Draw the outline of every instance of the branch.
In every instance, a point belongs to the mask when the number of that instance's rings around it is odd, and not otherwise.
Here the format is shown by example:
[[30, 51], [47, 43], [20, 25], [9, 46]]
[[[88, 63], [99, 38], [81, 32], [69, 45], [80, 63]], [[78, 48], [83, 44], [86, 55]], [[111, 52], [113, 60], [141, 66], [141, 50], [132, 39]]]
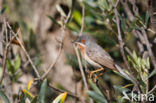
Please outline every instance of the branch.
[[[85, 102], [78, 96], [73, 93], [67, 92], [68, 95], [77, 99], [83, 103]], [[56, 91], [62, 93], [66, 92], [66, 91], [59, 89], [55, 87], [51, 84], [49, 84], [50, 87]]]
[[35, 80], [40, 80], [45, 78], [52, 69], [57, 62], [61, 54], [63, 46], [63, 42], [64, 38], [66, 25], [64, 24], [68, 23], [69, 20], [71, 15], [71, 10], [70, 10], [67, 17], [62, 26], [62, 32], [60, 37], [58, 41], [59, 41], [60, 45], [59, 43], [60, 47], [59, 45], [59, 52], [55, 60], [49, 67], [45, 73], [40, 77], [42, 78], [38, 78]]
[[[16, 38], [19, 43], [19, 44], [23, 50], [27, 57], [33, 68], [33, 69], [35, 72], [38, 78], [41, 76], [39, 74], [36, 67], [32, 61], [30, 57], [23, 44], [20, 39], [16, 36]], [[11, 31], [12, 34], [15, 35], [16, 35], [9, 24], [8, 22], [7, 24], [8, 26]]]
[[150, 94], [156, 89], [156, 85], [147, 93]]
[[78, 60], [79, 66], [83, 80], [84, 84], [86, 89], [88, 90], [88, 86], [87, 82], [84, 71], [83, 70], [82, 64], [80, 58], [80, 56], [78, 52], [78, 48], [77, 47], [76, 48], [74, 44], [73, 46], [76, 53], [77, 58]]
[[134, 83], [138, 90], [139, 92], [139, 87], [138, 82], [134, 77], [132, 74], [132, 72], [129, 65], [125, 55], [124, 48], [124, 43], [122, 39], [121, 30], [120, 23], [119, 14], [116, 7], [119, 0], [118, 0], [116, 4], [114, 6], [113, 4], [111, 1], [111, 0], [108, 1], [112, 4], [113, 7], [114, 7], [114, 11], [116, 19], [117, 28], [118, 32], [118, 39], [120, 47], [120, 51], [122, 55], [124, 62], [125, 63], [127, 67], [129, 72], [130, 72], [130, 75], [129, 75], [124, 72], [123, 71], [122, 69], [118, 68], [120, 66], [116, 66], [117, 69], [120, 69], [120, 71], [123, 75], [127, 77]]
[[[75, 45], [73, 45], [74, 49], [75, 50], [78, 61], [80, 70], [83, 80], [85, 87], [87, 91], [89, 90], [88, 87], [87, 81], [85, 75], [82, 65], [80, 58], [80, 56], [78, 52], [78, 48], [75, 47]], [[85, 11], [85, 7], [83, 3], [82, 6], [82, 15], [81, 28], [79, 35], [80, 36], [82, 36], [83, 35], [84, 25]], [[90, 97], [90, 103], [93, 103], [93, 101]], [[86, 70], [86, 66], [85, 64], [85, 68]], [[81, 0], [81, 2], [82, 2], [82, 1]]]
[[[117, 3], [114, 7], [114, 11], [116, 19], [117, 28], [118, 32], [118, 39], [120, 47], [120, 51], [121, 53], [125, 64], [128, 69], [128, 70], [132, 75], [132, 72], [129, 65], [125, 55], [124, 48], [124, 43], [122, 38], [120, 24], [121, 26], [120, 21], [117, 9], [116, 10]], [[111, 1], [110, 1], [112, 5], [113, 5]], [[120, 0], [116, 1], [118, 2]]]
[[[3, 63], [2, 66], [3, 64], [3, 69], [2, 74], [0, 80], [0, 85], [2, 82], [5, 74], [6, 68], [6, 62], [8, 51], [9, 48], [12, 42], [18, 34], [18, 33], [20, 29], [19, 28], [17, 32], [11, 39], [11, 40], [7, 43], [5, 48], [4, 51]], [[7, 36], [7, 31], [6, 34]], [[6, 27], [5, 29], [7, 29]]]
[[148, 53], [150, 57], [155, 70], [156, 72], [156, 61], [154, 55], [152, 51], [151, 46], [146, 33], [144, 29], [142, 29], [142, 32], [144, 39], [148, 52]]
[[79, 35], [80, 37], [82, 35], [84, 28], [84, 23], [85, 11], [85, 7], [83, 3], [82, 5], [82, 18], [81, 25], [81, 29]]
[[[6, 59], [7, 59], [7, 55], [8, 55], [8, 50], [13, 40], [15, 39], [15, 37], [18, 35], [20, 29], [18, 29], [17, 33], [11, 39], [9, 42], [7, 42], [5, 49], [4, 50], [3, 64], [2, 64], [3, 65], [3, 71], [2, 71], [2, 75], [0, 80], [0, 85], [2, 82], [5, 74], [5, 70], [6, 70]], [[7, 27], [5, 27], [5, 33], [7, 38], [6, 39], [8, 39], [8, 36], [7, 36], [8, 34], [7, 34]], [[6, 25], [6, 21], [4, 21], [5, 24]], [[8, 40], [7, 41], [8, 41]]]

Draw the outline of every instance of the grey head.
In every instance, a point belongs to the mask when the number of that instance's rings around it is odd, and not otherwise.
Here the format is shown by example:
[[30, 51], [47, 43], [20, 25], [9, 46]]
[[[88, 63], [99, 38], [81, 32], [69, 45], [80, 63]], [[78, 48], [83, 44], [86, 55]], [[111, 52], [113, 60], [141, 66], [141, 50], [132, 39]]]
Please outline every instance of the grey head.
[[92, 43], [96, 43], [95, 39], [94, 39], [90, 36], [86, 34], [81, 35], [83, 36], [79, 36], [79, 38], [74, 42], [77, 43], [84, 45], [88, 45]]

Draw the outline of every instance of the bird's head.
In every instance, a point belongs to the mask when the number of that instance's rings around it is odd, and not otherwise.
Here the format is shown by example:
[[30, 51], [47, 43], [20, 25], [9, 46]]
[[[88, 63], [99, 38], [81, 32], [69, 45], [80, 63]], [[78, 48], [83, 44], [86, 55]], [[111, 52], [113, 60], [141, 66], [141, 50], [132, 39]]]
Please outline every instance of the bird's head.
[[78, 46], [85, 47], [87, 46], [85, 45], [92, 43], [90, 42], [94, 42], [94, 39], [89, 36], [90, 35], [84, 34], [83, 35], [78, 37], [78, 38], [74, 43], [78, 45]]

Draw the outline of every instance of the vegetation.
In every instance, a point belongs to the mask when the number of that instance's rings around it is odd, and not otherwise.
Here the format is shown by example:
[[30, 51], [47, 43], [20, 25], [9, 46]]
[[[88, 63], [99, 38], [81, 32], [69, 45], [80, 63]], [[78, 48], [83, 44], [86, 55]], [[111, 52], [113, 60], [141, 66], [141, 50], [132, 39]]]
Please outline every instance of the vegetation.
[[[154, 13], [156, 4], [155, 0], [78, 0], [66, 0], [62, 1], [48, 0], [44, 2], [42, 0], [36, 1], [26, 0], [28, 1], [15, 0], [13, 1], [7, 0], [0, 2], [0, 14], [1, 18], [0, 25], [0, 102], [7, 103], [82, 103], [147, 103], [154, 102], [156, 93], [156, 56], [155, 39], [156, 30]], [[96, 83], [89, 77], [89, 72], [95, 69], [84, 60], [82, 59], [79, 51], [72, 42], [80, 35], [85, 33], [96, 39], [97, 43], [105, 49], [109, 53], [116, 63], [120, 66], [122, 71], [116, 72], [108, 69], [98, 80]], [[123, 72], [130, 75], [130, 79], [121, 74]], [[97, 72], [94, 76], [98, 75]]]

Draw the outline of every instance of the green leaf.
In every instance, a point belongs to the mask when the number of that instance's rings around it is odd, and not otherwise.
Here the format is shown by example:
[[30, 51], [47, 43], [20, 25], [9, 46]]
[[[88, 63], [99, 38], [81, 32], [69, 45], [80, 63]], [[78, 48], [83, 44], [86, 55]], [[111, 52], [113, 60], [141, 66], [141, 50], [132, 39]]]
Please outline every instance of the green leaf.
[[63, 93], [60, 94], [60, 95], [56, 97], [54, 101], [51, 103], [64, 103], [65, 99], [67, 95], [67, 92]]
[[25, 95], [25, 97], [29, 99], [30, 100], [32, 100], [34, 97], [28, 90], [24, 89], [23, 91]]
[[61, 26], [56, 20], [56, 19], [51, 16], [48, 15], [48, 18], [52, 21], [59, 26]]
[[148, 23], [150, 16], [148, 11], [146, 12], [145, 21], [145, 26], [149, 25], [148, 24]]
[[5, 103], [10, 103], [9, 99], [8, 98], [3, 91], [0, 90], [0, 96], [3, 100]]
[[124, 92], [131, 91], [127, 88], [121, 88], [123, 87], [119, 85], [115, 85], [112, 87], [122, 93]]
[[48, 85], [47, 79], [45, 79], [42, 84], [40, 90], [39, 95], [37, 99], [37, 103], [46, 103], [45, 98], [46, 96], [46, 92]]
[[8, 70], [11, 75], [13, 75], [15, 71], [14, 70], [14, 66], [11, 60], [7, 59], [7, 63], [6, 61], [8, 69]]
[[90, 80], [89, 79], [89, 83], [91, 87], [94, 91], [102, 96], [103, 96], [103, 95], [97, 86]]
[[108, 103], [105, 97], [100, 95], [100, 94], [97, 93], [92, 91], [88, 91], [89, 96], [90, 96], [97, 102], [104, 103]]
[[108, 0], [98, 0], [98, 2], [100, 9], [104, 11], [105, 9], [109, 11], [111, 9], [111, 5], [108, 5], [110, 4], [106, 1]]
[[60, 5], [56, 5], [56, 8], [61, 15], [61, 16], [66, 17], [66, 15], [64, 11], [63, 10]]
[[20, 67], [21, 63], [21, 61], [20, 56], [18, 54], [15, 59], [15, 61], [14, 66], [16, 72]]
[[126, 32], [126, 26], [125, 19], [124, 19], [121, 17], [120, 16], [121, 22], [121, 27], [124, 32]]
[[154, 69], [150, 74], [148, 78], [149, 78], [156, 74], [156, 70]]
[[82, 17], [81, 13], [79, 11], [75, 10], [73, 13], [73, 19], [80, 25], [81, 25], [81, 21]]

